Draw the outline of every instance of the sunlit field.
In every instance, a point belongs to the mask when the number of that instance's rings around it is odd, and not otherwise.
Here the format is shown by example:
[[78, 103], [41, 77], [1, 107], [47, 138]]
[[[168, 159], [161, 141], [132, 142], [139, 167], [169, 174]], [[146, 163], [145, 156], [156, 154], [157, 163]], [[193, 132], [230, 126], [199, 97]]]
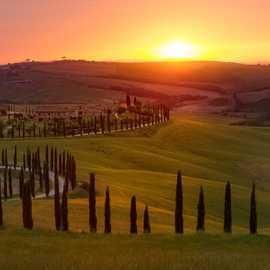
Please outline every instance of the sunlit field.
[[[175, 115], [168, 124], [126, 133], [94, 137], [23, 140], [1, 140], [1, 147], [9, 146], [10, 151], [17, 144], [19, 156], [26, 146], [34, 148], [39, 145], [43, 149], [46, 144], [70, 151], [76, 158], [79, 183], [88, 182], [90, 172], [96, 172], [98, 228], [98, 235], [89, 235], [88, 220], [88, 199], [86, 191], [78, 186], [69, 196], [69, 217], [70, 233], [55, 233], [53, 199], [33, 200], [33, 210], [34, 228], [33, 233], [22, 230], [21, 202], [17, 200], [3, 202], [4, 216], [4, 227], [0, 232], [2, 240], [0, 261], [5, 269], [27, 269], [31, 268], [52, 269], [122, 269], [199, 269], [227, 269], [229, 265], [235, 269], [254, 269], [254, 265], [259, 261], [257, 269], [268, 269], [269, 265], [267, 258], [270, 246], [270, 238], [266, 235], [270, 234], [270, 191], [268, 165], [270, 158], [269, 128], [238, 127], [230, 125], [231, 119], [200, 115]], [[174, 210], [176, 171], [182, 169], [184, 189], [184, 216], [185, 236], [174, 236]], [[233, 235], [223, 236], [223, 213], [225, 184], [229, 179], [232, 185]], [[251, 185], [255, 180], [257, 189], [258, 231], [262, 236], [248, 236], [249, 200]], [[197, 235], [196, 230], [196, 210], [200, 185], [204, 186], [206, 207], [206, 233]], [[112, 235], [106, 237], [103, 233], [103, 215], [105, 190], [108, 185], [111, 191]], [[129, 218], [130, 198], [136, 194], [137, 202], [139, 236], [129, 236]], [[142, 219], [143, 209], [146, 204], [149, 206], [152, 235], [142, 235]], [[14, 253], [18, 259], [13, 261]]]

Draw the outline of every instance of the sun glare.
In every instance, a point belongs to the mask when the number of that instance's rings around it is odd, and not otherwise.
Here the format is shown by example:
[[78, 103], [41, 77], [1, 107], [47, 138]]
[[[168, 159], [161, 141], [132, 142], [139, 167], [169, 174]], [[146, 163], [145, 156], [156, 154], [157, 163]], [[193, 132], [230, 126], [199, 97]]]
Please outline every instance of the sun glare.
[[188, 59], [196, 57], [199, 54], [198, 49], [197, 47], [191, 44], [181, 42], [177, 41], [173, 41], [175, 42], [170, 42], [163, 45], [158, 49], [158, 56], [163, 59], [175, 60], [180, 59]]

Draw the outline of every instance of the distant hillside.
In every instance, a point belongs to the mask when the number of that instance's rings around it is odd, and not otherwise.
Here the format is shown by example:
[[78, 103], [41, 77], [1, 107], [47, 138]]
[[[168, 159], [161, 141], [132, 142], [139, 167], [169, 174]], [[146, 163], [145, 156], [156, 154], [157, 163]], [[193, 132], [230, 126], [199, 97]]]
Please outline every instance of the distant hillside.
[[[96, 103], [106, 103], [110, 100], [122, 98], [127, 94], [149, 99], [166, 102], [172, 106], [182, 108], [224, 110], [232, 107], [232, 96], [235, 92], [245, 105], [245, 110], [254, 109], [259, 101], [268, 106], [270, 98], [270, 91], [262, 91], [270, 87], [270, 67], [266, 66], [216, 62], [175, 62], [153, 63], [117, 63], [103, 62], [67, 61], [21, 63], [0, 67], [0, 101], [36, 103], [79, 103], [83, 102]], [[252, 100], [251, 92], [257, 97]]]

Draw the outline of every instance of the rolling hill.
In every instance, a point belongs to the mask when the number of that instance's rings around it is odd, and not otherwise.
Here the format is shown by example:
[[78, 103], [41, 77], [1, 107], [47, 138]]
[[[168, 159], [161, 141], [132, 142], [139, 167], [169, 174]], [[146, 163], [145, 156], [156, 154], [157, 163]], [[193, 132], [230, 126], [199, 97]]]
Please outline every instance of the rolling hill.
[[[226, 117], [181, 114], [175, 115], [168, 125], [121, 134], [94, 137], [23, 140], [1, 140], [0, 147], [18, 145], [18, 155], [28, 146], [35, 148], [37, 146], [53, 145], [60, 149], [71, 150], [77, 159], [78, 179], [81, 183], [88, 182], [90, 172], [96, 172], [97, 184], [98, 235], [88, 235], [88, 204], [87, 193], [79, 187], [69, 197], [70, 233], [54, 233], [53, 199], [33, 200], [33, 212], [35, 228], [33, 232], [27, 232], [21, 229], [21, 201], [4, 201], [4, 215], [5, 227], [0, 232], [2, 240], [0, 262], [4, 269], [28, 269], [39, 265], [41, 269], [74, 269], [78, 267], [85, 270], [90, 266], [94, 269], [173, 269], [210, 269], [226, 269], [232, 265], [238, 269], [253, 269], [254, 265], [259, 269], [268, 269], [269, 236], [247, 236], [249, 215], [249, 199], [251, 183], [255, 180], [257, 187], [257, 204], [259, 215], [259, 233], [266, 235], [270, 234], [270, 191], [268, 163], [270, 159], [269, 128], [259, 128], [232, 126]], [[182, 169], [184, 177], [184, 211], [185, 237], [178, 237], [173, 234], [174, 207], [176, 176], [177, 169]], [[138, 224], [140, 234], [142, 230], [142, 212], [145, 204], [149, 205], [152, 230], [152, 235], [128, 236], [130, 197], [136, 195], [138, 203]], [[223, 209], [225, 184], [229, 179], [232, 183], [233, 219], [233, 235], [223, 235]], [[200, 185], [204, 187], [206, 203], [206, 234], [195, 234], [196, 210]], [[103, 212], [105, 187], [110, 185], [112, 213], [112, 236], [103, 236]], [[14, 251], [17, 259], [13, 261]]]
[[[232, 109], [232, 93], [237, 93], [238, 97], [245, 106], [239, 107], [240, 111], [259, 110], [260, 106], [256, 103], [260, 102], [268, 104], [270, 96], [269, 90], [270, 84], [270, 66], [246, 65], [230, 63], [212, 62], [127, 63], [94, 62], [65, 60], [67, 61], [21, 63], [0, 67], [0, 101], [4, 102], [27, 103], [81, 103], [110, 104], [112, 99], [117, 100], [128, 94], [160, 102], [161, 100], [171, 106], [190, 111], [223, 111]], [[257, 96], [253, 100], [252, 95]], [[266, 105], [264, 110], [268, 111]]]

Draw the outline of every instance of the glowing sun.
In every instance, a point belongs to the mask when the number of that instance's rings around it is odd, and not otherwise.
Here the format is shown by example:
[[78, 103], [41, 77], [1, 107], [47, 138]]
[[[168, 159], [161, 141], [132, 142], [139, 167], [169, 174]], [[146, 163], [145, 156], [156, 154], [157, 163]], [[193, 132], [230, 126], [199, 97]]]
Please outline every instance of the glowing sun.
[[177, 41], [173, 41], [175, 42], [170, 42], [163, 45], [158, 49], [158, 56], [164, 59], [188, 59], [196, 57], [199, 53], [198, 52], [198, 48], [195, 46], [191, 44], [181, 42]]

